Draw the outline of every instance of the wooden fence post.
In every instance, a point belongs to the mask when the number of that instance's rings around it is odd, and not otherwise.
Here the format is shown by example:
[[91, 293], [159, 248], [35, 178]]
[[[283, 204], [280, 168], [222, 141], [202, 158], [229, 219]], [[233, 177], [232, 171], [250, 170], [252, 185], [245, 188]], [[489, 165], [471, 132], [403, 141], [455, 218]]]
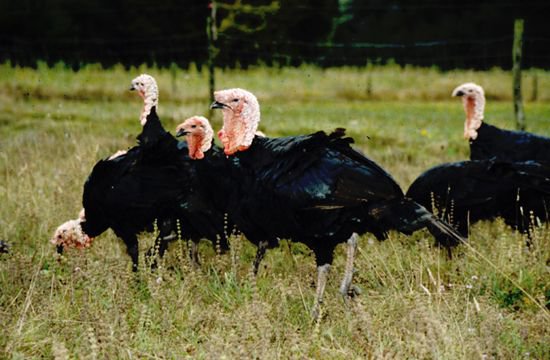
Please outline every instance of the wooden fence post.
[[538, 97], [538, 74], [536, 70], [533, 74], [532, 81], [532, 86], [531, 101], [537, 101]]
[[522, 47], [522, 41], [524, 25], [524, 19], [516, 19], [514, 25], [513, 57], [513, 66], [512, 70], [513, 74], [513, 88], [514, 110], [516, 122], [516, 128], [519, 130], [526, 130], [525, 118], [523, 108], [521, 88], [521, 69]]
[[214, 101], [215, 81], [215, 66], [214, 62], [216, 54], [215, 42], [217, 39], [216, 16], [216, 2], [212, 1], [209, 5], [211, 12], [209, 17], [207, 17], [207, 26], [208, 52], [208, 60], [209, 82], [210, 101], [213, 102]]

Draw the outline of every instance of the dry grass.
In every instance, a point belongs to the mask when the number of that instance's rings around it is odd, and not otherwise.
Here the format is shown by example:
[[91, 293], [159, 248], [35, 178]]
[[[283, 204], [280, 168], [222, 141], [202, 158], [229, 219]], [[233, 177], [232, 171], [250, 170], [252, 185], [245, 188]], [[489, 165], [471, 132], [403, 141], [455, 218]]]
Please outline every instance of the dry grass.
[[[326, 292], [322, 322], [313, 324], [308, 316], [314, 293], [315, 263], [309, 251], [304, 247], [283, 242], [280, 248], [269, 251], [257, 280], [248, 275], [255, 249], [243, 238], [232, 239], [232, 251], [219, 257], [208, 243], [201, 244], [202, 268], [191, 267], [184, 242], [173, 243], [160, 269], [152, 274], [142, 262], [139, 275], [132, 275], [123, 244], [111, 232], [100, 236], [88, 251], [70, 251], [65, 258], [57, 259], [48, 239], [57, 225], [78, 213], [83, 182], [96, 160], [133, 144], [139, 129], [140, 100], [125, 91], [132, 77], [147, 70], [158, 79], [161, 92], [160, 115], [168, 129], [192, 114], [207, 114], [208, 101], [205, 75], [197, 70], [171, 72], [157, 69], [103, 70], [91, 67], [77, 74], [62, 68], [15, 69], [1, 66], [0, 79], [0, 237], [13, 244], [11, 255], [0, 255], [0, 357], [7, 358], [312, 358], [448, 358], [550, 358], [550, 316], [518, 288], [518, 284], [541, 305], [548, 306], [550, 291], [548, 263], [550, 256], [549, 230], [540, 228], [531, 251], [524, 250], [524, 239], [500, 222], [478, 224], [472, 228], [471, 245], [475, 250], [460, 246], [452, 262], [431, 245], [432, 239], [422, 231], [409, 238], [396, 234], [381, 244], [364, 235], [360, 240], [355, 281], [363, 293], [346, 305], [337, 292], [344, 265], [344, 252], [339, 247]], [[441, 73], [435, 70], [395, 67], [322, 70], [306, 67], [298, 69], [256, 69], [249, 71], [219, 71], [219, 87], [242, 86], [258, 94], [262, 105], [262, 130], [273, 136], [344, 127], [357, 139], [357, 146], [393, 174], [404, 188], [425, 169], [438, 163], [467, 158], [467, 146], [461, 138], [463, 114], [459, 101], [448, 96], [454, 85], [471, 80], [484, 84], [490, 97], [486, 119], [500, 126], [512, 128], [510, 75], [502, 71]], [[549, 135], [547, 124], [550, 117], [550, 74], [539, 71], [539, 101], [525, 104], [530, 130]], [[151, 233], [141, 237], [141, 253], [153, 243]], [[217, 113], [213, 125], [219, 127], [220, 119]], [[371, 93], [366, 91], [371, 77]]]

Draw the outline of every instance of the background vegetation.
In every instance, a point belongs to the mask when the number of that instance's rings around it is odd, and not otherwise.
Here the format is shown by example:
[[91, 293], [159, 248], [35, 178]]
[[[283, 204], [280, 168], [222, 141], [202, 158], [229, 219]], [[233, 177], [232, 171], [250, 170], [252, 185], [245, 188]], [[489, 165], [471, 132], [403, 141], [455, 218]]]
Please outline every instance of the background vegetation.
[[[218, 257], [208, 243], [201, 244], [202, 267], [193, 269], [187, 258], [185, 242], [173, 243], [161, 268], [152, 274], [144, 263], [138, 275], [133, 276], [123, 243], [110, 232], [99, 237], [88, 251], [70, 251], [60, 260], [48, 240], [58, 224], [77, 216], [81, 203], [82, 184], [97, 160], [135, 144], [141, 100], [127, 90], [131, 79], [144, 71], [156, 77], [160, 87], [160, 115], [167, 130], [193, 114], [208, 114], [208, 95], [206, 74], [195, 69], [117, 68], [105, 70], [98, 66], [87, 66], [78, 72], [40, 64], [36, 70], [0, 65], [0, 237], [12, 244], [11, 255], [0, 255], [0, 356], [4, 358], [297, 358], [463, 358], [527, 358], [548, 359], [550, 355], [549, 284], [550, 232], [542, 227], [536, 234], [531, 252], [524, 249], [524, 239], [500, 222], [479, 224], [471, 227], [471, 247], [459, 246], [452, 261], [432, 245], [432, 238], [424, 231], [407, 238], [396, 233], [380, 244], [367, 235], [360, 240], [355, 279], [363, 294], [345, 304], [337, 291], [343, 271], [344, 253], [339, 247], [327, 289], [322, 321], [313, 324], [308, 316], [314, 293], [315, 262], [307, 248], [282, 241], [280, 248], [270, 251], [256, 280], [249, 275], [254, 249], [245, 239], [233, 238], [231, 251]], [[512, 128], [511, 76], [502, 70], [445, 72], [396, 66], [320, 70], [309, 66], [287, 69], [218, 70], [218, 88], [240, 86], [256, 93], [262, 106], [261, 130], [272, 137], [345, 127], [356, 140], [356, 146], [394, 175], [404, 189], [423, 171], [436, 164], [468, 158], [468, 147], [462, 136], [464, 114], [459, 100], [449, 97], [454, 86], [472, 80], [484, 86], [488, 97], [485, 120], [505, 128]], [[550, 73], [538, 71], [538, 94], [532, 102], [532, 71], [526, 73], [524, 91], [528, 130], [550, 136]], [[152, 244], [153, 234], [141, 236], [141, 253]], [[211, 117], [215, 128], [220, 128], [220, 114]], [[532, 301], [516, 285], [520, 285], [539, 305]]]
[[548, 68], [550, 53], [547, 15], [550, 10], [550, 3], [545, 0], [467, 0], [457, 1], [425, 0], [304, 0], [298, 2], [291, 0], [165, 0], [154, 3], [142, 0], [22, 0], [16, 1], [0, 0], [0, 61], [10, 60], [19, 65], [35, 66], [37, 60], [45, 60], [51, 64], [62, 59], [76, 69], [87, 63], [99, 62], [108, 66], [119, 63], [129, 66], [145, 63], [167, 66], [173, 63], [186, 68], [192, 61], [202, 66], [208, 60], [206, 25], [213, 3], [217, 9], [215, 23], [218, 28], [216, 64], [221, 67], [245, 67], [261, 63], [296, 66], [305, 63], [324, 66], [363, 65], [368, 61], [384, 63], [393, 58], [397, 63], [427, 66], [435, 65], [445, 69], [462, 68], [488, 69], [494, 66], [510, 68], [514, 18], [525, 18], [523, 64], [528, 67]]

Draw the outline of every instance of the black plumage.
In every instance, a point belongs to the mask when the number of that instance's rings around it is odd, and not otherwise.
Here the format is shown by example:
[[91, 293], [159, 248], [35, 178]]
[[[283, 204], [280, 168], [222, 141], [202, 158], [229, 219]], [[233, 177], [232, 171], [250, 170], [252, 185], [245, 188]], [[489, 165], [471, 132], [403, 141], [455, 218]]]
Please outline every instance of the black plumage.
[[534, 161], [512, 163], [494, 160], [482, 160], [478, 161], [467, 161], [443, 164], [430, 169], [418, 177], [412, 184], [407, 192], [407, 196], [424, 206], [446, 221], [454, 225], [464, 237], [468, 237], [468, 225], [483, 220], [490, 220], [500, 217], [504, 219], [505, 223], [521, 232], [528, 233], [534, 218], [546, 223], [549, 219], [548, 208], [550, 204], [550, 166]]
[[132, 259], [133, 269], [137, 270], [138, 258], [138, 249], [137, 234], [142, 231], [151, 229], [151, 224], [158, 220], [160, 232], [157, 243], [161, 257], [168, 245], [162, 239], [175, 229], [177, 220], [181, 221], [182, 237], [197, 242], [203, 238], [213, 241], [219, 240], [223, 248], [228, 248], [224, 230], [224, 211], [218, 211], [210, 196], [204, 195], [210, 192], [199, 181], [197, 173], [201, 171], [199, 163], [189, 158], [187, 145], [183, 142], [179, 142], [163, 128], [153, 106], [142, 131], [138, 137], [139, 145], [130, 149], [127, 153], [109, 160], [101, 160], [94, 167], [84, 186], [83, 201], [85, 212], [85, 220], [81, 223], [82, 229], [88, 236], [95, 237], [110, 228], [126, 243], [128, 253]]
[[168, 221], [171, 225], [158, 236], [166, 236], [172, 229], [173, 221], [178, 213], [179, 203], [184, 201], [183, 190], [190, 186], [188, 173], [192, 171], [185, 156], [186, 149], [179, 150], [177, 141], [163, 129], [156, 114], [156, 110], [153, 106], [141, 133], [138, 137], [140, 144], [130, 149], [127, 153], [111, 159], [100, 160], [94, 167], [84, 185], [83, 204], [85, 211], [85, 221], [81, 222], [82, 229], [87, 236], [95, 237], [110, 228], [126, 243], [128, 253], [132, 258], [134, 270], [137, 269], [138, 257], [137, 233], [151, 228], [154, 221], [161, 223]]
[[[213, 130], [208, 120], [201, 116], [192, 116], [176, 127], [176, 137], [185, 136], [189, 156], [192, 160], [196, 178], [194, 192], [195, 196], [201, 199], [195, 203], [205, 206], [199, 210], [203, 214], [201, 218], [216, 222], [216, 226], [210, 226], [213, 232], [221, 224], [220, 219], [225, 218], [222, 250], [228, 249], [227, 238], [228, 234], [237, 234], [238, 230], [230, 220], [227, 213], [229, 197], [234, 186], [234, 181], [230, 175], [230, 162], [221, 148], [213, 142]], [[194, 205], [193, 212], [199, 212], [198, 205]], [[208, 228], [206, 223], [203, 228]]]
[[5, 253], [9, 253], [10, 246], [6, 241], [2, 240], [0, 240], [0, 254]]
[[501, 129], [483, 122], [477, 130], [478, 135], [476, 139], [469, 139], [470, 149], [470, 160], [496, 159], [506, 161], [520, 161], [533, 160], [546, 162], [550, 162], [550, 138], [545, 137], [522, 131], [514, 131]]
[[279, 239], [283, 238], [306, 244], [315, 254], [318, 271], [316, 299], [312, 314], [317, 319], [335, 247], [340, 243], [347, 242], [347, 258], [344, 277], [340, 289], [343, 296], [350, 293], [353, 274], [353, 260], [357, 244], [357, 234], [372, 233], [379, 239], [386, 239], [388, 231], [395, 230], [408, 234], [425, 227], [434, 235], [440, 244], [449, 247], [463, 240], [453, 228], [435, 217], [419, 204], [405, 197], [400, 187], [389, 174], [374, 162], [352, 148], [353, 139], [345, 136], [345, 129], [338, 129], [330, 134], [320, 131], [310, 135], [270, 138], [254, 136], [260, 117], [260, 109], [256, 96], [245, 90], [236, 88], [216, 92], [212, 108], [222, 109], [225, 124], [218, 134], [224, 146], [224, 153], [230, 156], [232, 167], [232, 178], [235, 182], [228, 207], [231, 218], [248, 239], [258, 246], [254, 269], [255, 273], [267, 247], [277, 246]]
[[533, 160], [547, 162], [550, 160], [550, 138], [537, 135], [522, 131], [518, 131], [504, 130], [484, 122], [485, 95], [482, 87], [474, 83], [465, 83], [454, 89], [452, 93], [453, 96], [461, 97], [466, 117], [464, 128], [464, 136], [469, 140], [470, 148], [470, 160], [476, 160], [495, 159], [503, 161], [522, 161]]
[[395, 230], [408, 234], [416, 230], [426, 227], [434, 234], [439, 242], [447, 246], [458, 242], [459, 238], [452, 228], [438, 220], [423, 207], [404, 196], [399, 186], [388, 173], [368, 158], [351, 148], [352, 139], [345, 137], [344, 130], [340, 129], [328, 135], [321, 131], [310, 135], [279, 138], [255, 137], [249, 149], [236, 153], [233, 159], [233, 179], [239, 179], [229, 207], [231, 216], [241, 231], [254, 243], [267, 242], [269, 247], [277, 246], [279, 238], [285, 238], [304, 243], [313, 250], [318, 265], [331, 264], [333, 257], [333, 251], [337, 244], [347, 241], [353, 233], [372, 233], [379, 239], [385, 239], [389, 230]]

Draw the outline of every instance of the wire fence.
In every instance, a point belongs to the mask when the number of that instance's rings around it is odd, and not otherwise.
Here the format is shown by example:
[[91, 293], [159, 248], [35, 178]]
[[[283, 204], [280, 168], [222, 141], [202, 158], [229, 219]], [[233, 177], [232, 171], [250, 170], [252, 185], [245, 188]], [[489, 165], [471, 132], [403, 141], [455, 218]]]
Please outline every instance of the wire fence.
[[[252, 35], [243, 36], [220, 33], [215, 44], [217, 51], [215, 62], [216, 66], [246, 66], [262, 63], [271, 65], [292, 66], [308, 63], [317, 64], [321, 66], [341, 66], [348, 65], [363, 66], [368, 63], [385, 63], [389, 61], [404, 65], [435, 66], [443, 68], [486, 68], [497, 67], [510, 68], [512, 63], [511, 52], [513, 35], [488, 38], [432, 40], [402, 43], [396, 42], [379, 43], [375, 42], [311, 42], [279, 39], [275, 40], [257, 39]], [[208, 41], [204, 30], [191, 33], [130, 38], [116, 37], [91, 37], [85, 38], [65, 37], [39, 38], [9, 37], [0, 35], [0, 61], [10, 61], [15, 64], [34, 66], [37, 60], [42, 60], [52, 63], [63, 61], [69, 64], [78, 64], [98, 62], [107, 65], [121, 63], [128, 65], [138, 65], [142, 63], [154, 63], [161, 66], [166, 66], [172, 63], [185, 67], [192, 63], [203, 65], [208, 61]], [[550, 68], [550, 37], [531, 37], [525, 36], [523, 62], [524, 67]]]

